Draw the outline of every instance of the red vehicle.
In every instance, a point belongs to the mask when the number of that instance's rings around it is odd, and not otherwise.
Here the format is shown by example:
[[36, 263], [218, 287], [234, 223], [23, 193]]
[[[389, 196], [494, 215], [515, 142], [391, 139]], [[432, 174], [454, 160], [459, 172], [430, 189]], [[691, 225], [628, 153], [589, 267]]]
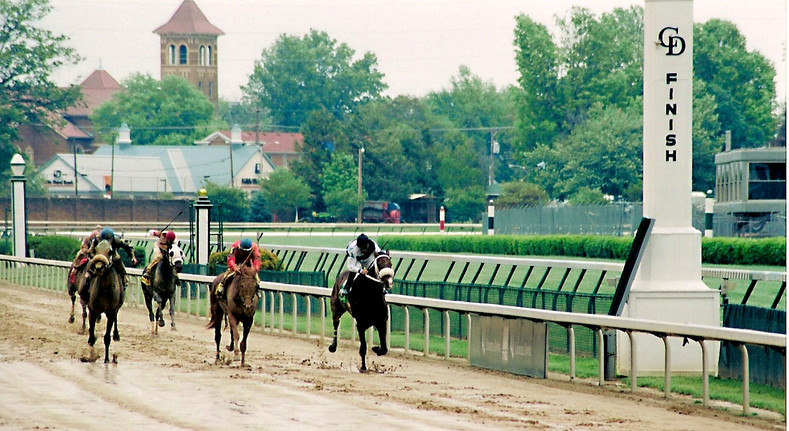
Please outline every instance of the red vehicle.
[[362, 221], [366, 223], [401, 223], [401, 212], [400, 207], [397, 203], [384, 201], [366, 201], [362, 210]]

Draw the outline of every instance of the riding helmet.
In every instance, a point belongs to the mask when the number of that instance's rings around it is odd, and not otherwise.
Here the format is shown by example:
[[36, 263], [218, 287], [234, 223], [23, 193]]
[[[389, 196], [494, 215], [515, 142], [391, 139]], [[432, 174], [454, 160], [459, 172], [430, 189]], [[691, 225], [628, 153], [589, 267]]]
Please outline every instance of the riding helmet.
[[100, 237], [101, 240], [106, 240], [108, 241], [114, 237], [114, 232], [111, 228], [107, 227], [106, 227], [101, 230]]
[[252, 249], [252, 241], [248, 238], [245, 237], [240, 240], [240, 249], [244, 251], [248, 251]]
[[370, 248], [372, 247], [372, 242], [366, 235], [362, 233], [357, 237], [356, 242], [357, 247], [361, 250], [366, 251]]
[[175, 242], [176, 236], [174, 232], [175, 231], [168, 231], [165, 235], [166, 240], [171, 243]]

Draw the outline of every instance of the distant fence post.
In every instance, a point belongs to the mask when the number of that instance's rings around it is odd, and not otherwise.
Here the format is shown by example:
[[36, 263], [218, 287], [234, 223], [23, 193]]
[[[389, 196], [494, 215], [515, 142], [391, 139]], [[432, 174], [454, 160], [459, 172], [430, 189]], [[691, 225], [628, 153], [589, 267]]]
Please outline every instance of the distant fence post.
[[439, 216], [439, 221], [440, 233], [445, 233], [445, 209], [443, 205], [440, 207]]
[[709, 238], [713, 237], [713, 228], [714, 206], [714, 199], [711, 197], [706, 197], [705, 200], [705, 225], [704, 236]]
[[495, 209], [492, 198], [490, 199], [488, 203], [488, 227], [487, 234], [489, 235], [493, 235], [494, 233], [494, 215]]

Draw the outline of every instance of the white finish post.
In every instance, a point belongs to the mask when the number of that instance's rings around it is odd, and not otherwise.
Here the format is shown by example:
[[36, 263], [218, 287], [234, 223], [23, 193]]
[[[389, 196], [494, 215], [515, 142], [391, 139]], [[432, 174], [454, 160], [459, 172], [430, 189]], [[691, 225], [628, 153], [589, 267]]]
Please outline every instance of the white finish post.
[[[630, 293], [623, 317], [679, 323], [720, 326], [718, 291], [710, 289], [701, 281], [701, 233], [692, 227], [692, 81], [693, 41], [693, 0], [646, 0], [644, 16], [643, 187], [643, 214], [656, 221]], [[656, 375], [664, 372], [664, 363], [659, 352], [664, 349], [660, 339], [639, 333], [638, 339], [639, 374]], [[690, 343], [683, 347], [680, 339], [671, 339], [671, 363], [678, 372], [700, 372], [699, 346]], [[617, 368], [620, 374], [629, 374], [630, 347], [626, 340], [618, 340]], [[717, 373], [717, 357], [713, 366], [713, 373]], [[709, 346], [716, 352], [718, 343]]]
[[713, 231], [714, 209], [714, 199], [711, 197], [706, 197], [705, 200], [705, 226], [704, 237], [710, 238], [713, 237]]
[[494, 219], [495, 209], [492, 198], [488, 203], [488, 225], [487, 234], [489, 235], [493, 235], [494, 233]]
[[440, 233], [443, 234], [445, 233], [445, 209], [443, 205], [440, 207], [439, 214], [439, 223]]
[[15, 257], [26, 257], [27, 218], [26, 215], [26, 179], [24, 175], [25, 165], [23, 157], [17, 153], [12, 158], [10, 162], [13, 176], [11, 177], [12, 191], [12, 219], [13, 241], [13, 252]]
[[201, 274], [206, 275], [210, 251], [210, 210], [213, 206], [207, 198], [207, 193], [205, 189], [200, 189], [198, 198], [194, 203], [196, 227], [195, 247], [196, 251], [197, 262], [201, 267]]

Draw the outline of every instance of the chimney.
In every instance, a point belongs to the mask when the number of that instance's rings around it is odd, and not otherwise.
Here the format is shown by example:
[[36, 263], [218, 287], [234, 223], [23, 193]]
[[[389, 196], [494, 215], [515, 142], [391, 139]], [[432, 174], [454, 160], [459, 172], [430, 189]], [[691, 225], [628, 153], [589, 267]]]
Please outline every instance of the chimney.
[[131, 145], [130, 134], [130, 129], [126, 123], [123, 123], [121, 127], [118, 130], [118, 134], [116, 142], [119, 146], [124, 145]]
[[232, 126], [231, 133], [231, 144], [243, 144], [241, 128], [240, 127], [237, 123]]

